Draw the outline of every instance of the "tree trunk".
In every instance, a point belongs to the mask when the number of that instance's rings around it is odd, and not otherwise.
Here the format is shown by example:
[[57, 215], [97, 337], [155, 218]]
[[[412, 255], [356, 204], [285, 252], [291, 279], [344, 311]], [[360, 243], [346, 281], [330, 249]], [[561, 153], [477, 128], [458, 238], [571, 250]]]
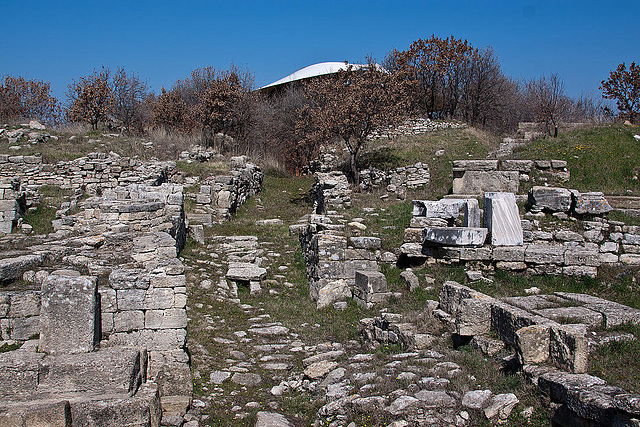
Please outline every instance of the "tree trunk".
[[358, 169], [356, 164], [357, 156], [357, 151], [355, 152], [350, 152], [349, 164], [351, 177], [355, 187], [358, 187], [360, 183], [360, 177]]

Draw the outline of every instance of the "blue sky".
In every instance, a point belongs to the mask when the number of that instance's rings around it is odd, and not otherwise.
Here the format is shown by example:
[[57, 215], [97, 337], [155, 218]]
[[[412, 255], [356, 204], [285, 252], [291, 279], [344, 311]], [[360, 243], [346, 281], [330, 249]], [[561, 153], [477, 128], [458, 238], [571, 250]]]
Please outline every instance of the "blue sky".
[[432, 35], [467, 39], [475, 47], [493, 46], [506, 75], [523, 79], [556, 73], [563, 77], [568, 95], [577, 96], [584, 92], [599, 95], [598, 84], [621, 62], [640, 61], [640, 1], [482, 1], [397, 1], [301, 0], [297, 1], [131, 0], [126, 1], [0, 0], [3, 19], [0, 28], [0, 75], [22, 76], [51, 82], [54, 95], [63, 100], [67, 85], [74, 79], [104, 65], [114, 70], [120, 66], [145, 78], [155, 92], [187, 76], [193, 69], [206, 66], [227, 69], [231, 63], [248, 68], [255, 74], [257, 86], [267, 84], [308, 65], [325, 61], [362, 62], [369, 53], [380, 61], [393, 47], [404, 51], [414, 40]]

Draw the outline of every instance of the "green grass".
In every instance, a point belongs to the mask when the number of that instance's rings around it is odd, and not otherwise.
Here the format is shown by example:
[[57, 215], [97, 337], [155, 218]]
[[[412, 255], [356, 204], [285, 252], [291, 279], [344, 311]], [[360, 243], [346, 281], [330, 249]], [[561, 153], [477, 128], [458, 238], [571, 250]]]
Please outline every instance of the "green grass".
[[202, 179], [210, 176], [223, 175], [229, 172], [229, 167], [228, 162], [224, 161], [216, 162], [199, 162], [195, 161], [189, 162], [182, 160], [177, 162], [176, 163], [177, 171], [183, 173], [187, 176], [196, 176]]
[[41, 202], [37, 205], [35, 210], [26, 212], [23, 216], [23, 223], [33, 226], [33, 234], [47, 234], [53, 232], [52, 220], [55, 220], [56, 212], [64, 201], [69, 201], [74, 194], [73, 190], [67, 189], [63, 189], [57, 186], [47, 185], [43, 185], [38, 190], [41, 197]]
[[527, 159], [555, 159], [566, 160], [571, 176], [567, 186], [583, 192], [592, 191], [602, 191], [606, 194], [625, 195], [629, 189], [635, 195], [640, 194], [640, 182], [637, 177], [640, 172], [640, 146], [633, 136], [638, 133], [638, 128], [622, 125], [609, 125], [577, 130], [561, 134], [556, 138], [541, 139], [533, 141], [514, 153], [514, 158]]
[[589, 373], [605, 380], [607, 384], [617, 386], [633, 393], [640, 393], [640, 360], [638, 356], [640, 353], [640, 327], [635, 325], [624, 325], [615, 330], [633, 333], [635, 337], [634, 341], [613, 342], [603, 345], [589, 355]]

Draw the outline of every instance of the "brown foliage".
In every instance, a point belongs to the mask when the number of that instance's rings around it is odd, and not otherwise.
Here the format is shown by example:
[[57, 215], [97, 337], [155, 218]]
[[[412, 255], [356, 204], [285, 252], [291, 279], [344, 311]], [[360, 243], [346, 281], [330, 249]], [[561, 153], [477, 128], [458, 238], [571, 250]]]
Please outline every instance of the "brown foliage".
[[564, 93], [564, 84], [561, 78], [556, 74], [551, 74], [548, 78], [544, 76], [538, 79], [533, 79], [528, 82], [526, 89], [525, 100], [536, 120], [544, 124], [549, 135], [557, 138], [559, 123], [566, 117], [571, 108], [571, 100]]
[[15, 121], [22, 118], [27, 119], [33, 118], [46, 123], [56, 123], [59, 118], [59, 107], [57, 99], [50, 94], [50, 84], [41, 81], [33, 80], [27, 80], [22, 77], [17, 77], [7, 76], [0, 88], [0, 119], [4, 121]]
[[404, 87], [390, 74], [381, 69], [370, 61], [367, 66], [357, 69], [350, 66], [340, 72], [321, 78], [308, 81], [305, 85], [305, 90], [312, 104], [303, 108], [296, 128], [301, 138], [298, 144], [298, 149], [305, 157], [310, 155], [321, 142], [327, 142], [337, 138], [345, 144], [349, 152], [349, 172], [354, 183], [359, 184], [359, 175], [357, 167], [358, 156], [373, 131], [386, 125], [399, 123], [407, 111], [406, 98], [403, 91]]
[[188, 119], [187, 106], [177, 90], [173, 89], [168, 92], [162, 87], [160, 95], [152, 103], [152, 113], [151, 124], [156, 128], [161, 128], [169, 132], [176, 132], [181, 131], [188, 132], [191, 126], [187, 124]]
[[72, 122], [85, 122], [90, 124], [95, 131], [99, 123], [106, 121], [111, 111], [113, 104], [113, 92], [109, 82], [109, 77], [110, 73], [108, 68], [102, 67], [101, 71], [94, 70], [91, 75], [80, 77], [78, 81], [73, 81], [68, 87], [68, 91], [67, 95], [70, 101], [67, 113], [68, 119]]
[[611, 71], [608, 79], [602, 81], [600, 89], [603, 91], [603, 97], [609, 99], [615, 99], [621, 116], [627, 119], [635, 125], [640, 117], [640, 66], [632, 62], [627, 70], [624, 62], [618, 65], [616, 71]]
[[145, 102], [148, 96], [148, 87], [145, 81], [141, 80], [136, 73], [127, 74], [124, 69], [119, 67], [113, 77], [112, 82], [113, 108], [113, 116], [125, 132], [142, 133], [149, 118], [147, 102]]

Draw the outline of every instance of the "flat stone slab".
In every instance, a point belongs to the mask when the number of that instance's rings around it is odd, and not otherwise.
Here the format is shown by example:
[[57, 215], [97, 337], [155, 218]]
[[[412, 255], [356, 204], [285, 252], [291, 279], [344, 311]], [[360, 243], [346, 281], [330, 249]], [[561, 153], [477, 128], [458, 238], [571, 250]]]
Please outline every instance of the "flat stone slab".
[[286, 335], [289, 331], [289, 329], [283, 326], [275, 325], [274, 326], [250, 328], [248, 332], [263, 336], [271, 336]]
[[252, 281], [261, 281], [267, 275], [267, 270], [254, 264], [250, 263], [229, 263], [229, 269], [225, 277], [230, 280], [247, 282]]
[[498, 192], [486, 192], [484, 198], [484, 226], [489, 229], [491, 236], [491, 244], [495, 246], [523, 246], [523, 231], [518, 208], [514, 193]]
[[602, 314], [584, 307], [559, 307], [555, 308], [547, 308], [534, 311], [537, 314], [541, 316], [546, 317], [562, 324], [581, 323], [593, 328], [598, 328], [602, 326], [604, 318]]
[[592, 192], [588, 193], [581, 193], [575, 196], [575, 202], [574, 213], [582, 215], [586, 214], [589, 215], [601, 215], [609, 212], [613, 210], [612, 206], [609, 203], [602, 192]]
[[277, 413], [267, 412], [258, 412], [255, 427], [294, 427], [283, 415]]
[[640, 310], [632, 308], [627, 306], [590, 295], [574, 293], [557, 292], [553, 295], [582, 304], [584, 307], [602, 314], [604, 318], [604, 327], [611, 328], [626, 323], [632, 323], [640, 326]]
[[242, 373], [238, 372], [232, 375], [231, 381], [237, 384], [246, 386], [250, 387], [254, 387], [258, 385], [262, 382], [262, 378], [259, 374], [251, 373]]
[[489, 230], [485, 228], [459, 227], [428, 227], [423, 229], [423, 244], [433, 244], [447, 246], [482, 246], [486, 239]]
[[20, 278], [24, 271], [32, 268], [42, 262], [42, 255], [24, 255], [17, 257], [0, 259], [0, 281], [14, 280]]
[[534, 186], [530, 191], [528, 196], [530, 205], [542, 210], [550, 212], [568, 212], [572, 203], [572, 194], [570, 190], [564, 188], [556, 187]]

